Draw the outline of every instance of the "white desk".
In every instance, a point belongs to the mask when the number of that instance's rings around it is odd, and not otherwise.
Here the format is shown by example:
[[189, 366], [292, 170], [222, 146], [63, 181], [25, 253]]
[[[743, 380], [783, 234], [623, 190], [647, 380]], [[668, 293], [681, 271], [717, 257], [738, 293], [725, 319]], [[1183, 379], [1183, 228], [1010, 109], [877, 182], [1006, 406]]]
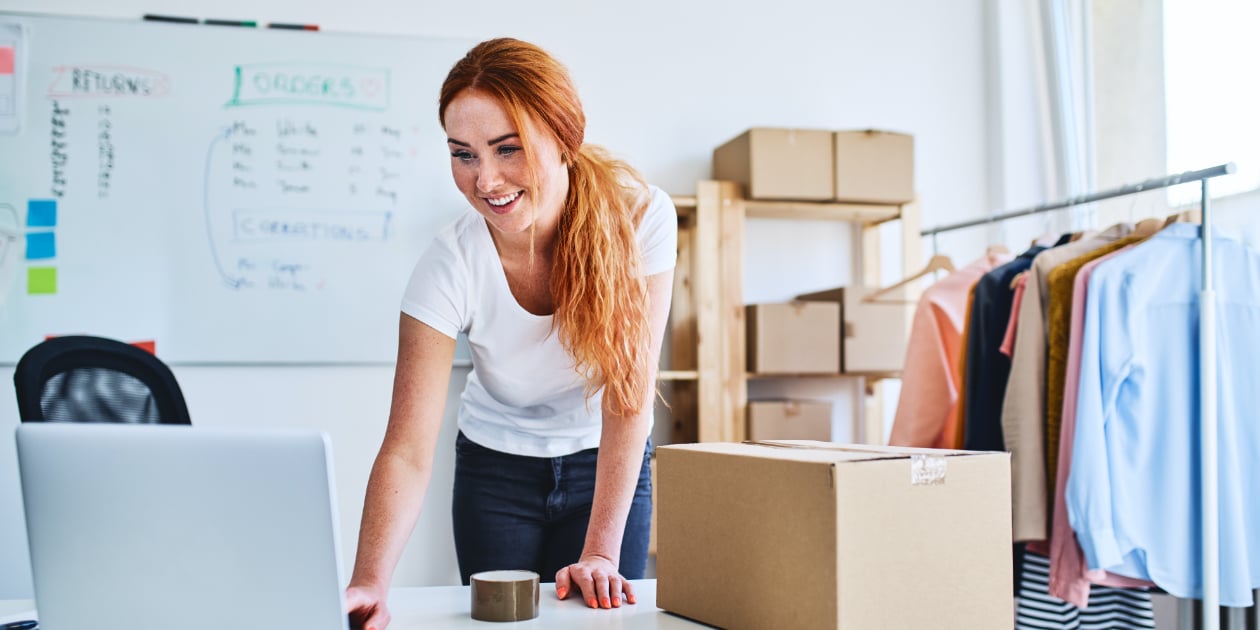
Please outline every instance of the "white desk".
[[[389, 605], [393, 619], [388, 630], [450, 629], [471, 628], [490, 630], [497, 627], [562, 629], [571, 628], [614, 628], [626, 630], [643, 630], [664, 629], [693, 630], [707, 626], [672, 615], [656, 607], [656, 580], [634, 580], [632, 586], [638, 603], [634, 605], [624, 604], [619, 608], [604, 610], [589, 609], [574, 596], [561, 602], [555, 598], [554, 584], [541, 585], [540, 616], [532, 620], [510, 624], [475, 621], [470, 618], [470, 587], [459, 586], [396, 588], [391, 590]], [[30, 618], [34, 602], [27, 600], [0, 601], [0, 622]]]

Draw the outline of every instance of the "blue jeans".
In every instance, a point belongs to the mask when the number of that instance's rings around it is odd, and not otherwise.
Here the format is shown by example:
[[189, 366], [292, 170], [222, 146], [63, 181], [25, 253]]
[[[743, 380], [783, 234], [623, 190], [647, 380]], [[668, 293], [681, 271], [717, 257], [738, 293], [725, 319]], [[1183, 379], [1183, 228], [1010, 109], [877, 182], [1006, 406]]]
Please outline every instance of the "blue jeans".
[[[456, 441], [456, 460], [452, 512], [456, 551], [463, 585], [469, 584], [471, 575], [480, 571], [506, 569], [527, 569], [537, 572], [544, 582], [554, 581], [556, 572], [581, 558], [594, 495], [598, 448], [558, 457], [542, 458], [507, 454], [478, 445], [459, 432]], [[652, 505], [649, 459], [652, 448], [649, 438], [622, 541], [619, 571], [627, 579], [643, 579], [646, 567]]]

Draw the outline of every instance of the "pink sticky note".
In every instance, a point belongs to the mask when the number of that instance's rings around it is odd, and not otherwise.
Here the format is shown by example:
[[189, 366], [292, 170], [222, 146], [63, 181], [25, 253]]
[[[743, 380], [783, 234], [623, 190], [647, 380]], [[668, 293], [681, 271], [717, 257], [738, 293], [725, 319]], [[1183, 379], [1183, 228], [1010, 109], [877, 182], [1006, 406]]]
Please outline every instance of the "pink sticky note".
[[15, 64], [15, 49], [11, 46], [0, 46], [0, 75], [13, 75]]

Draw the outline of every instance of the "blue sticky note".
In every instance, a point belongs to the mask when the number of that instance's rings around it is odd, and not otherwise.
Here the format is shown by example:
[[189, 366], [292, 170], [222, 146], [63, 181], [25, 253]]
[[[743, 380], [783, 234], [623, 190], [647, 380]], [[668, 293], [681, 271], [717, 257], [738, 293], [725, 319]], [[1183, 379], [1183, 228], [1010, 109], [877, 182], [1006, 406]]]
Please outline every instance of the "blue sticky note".
[[37, 232], [26, 234], [26, 259], [30, 260], [34, 260], [54, 258], [56, 254], [55, 237], [55, 232]]
[[55, 200], [35, 199], [30, 199], [28, 202], [27, 227], [55, 227], [57, 223], [57, 206]]

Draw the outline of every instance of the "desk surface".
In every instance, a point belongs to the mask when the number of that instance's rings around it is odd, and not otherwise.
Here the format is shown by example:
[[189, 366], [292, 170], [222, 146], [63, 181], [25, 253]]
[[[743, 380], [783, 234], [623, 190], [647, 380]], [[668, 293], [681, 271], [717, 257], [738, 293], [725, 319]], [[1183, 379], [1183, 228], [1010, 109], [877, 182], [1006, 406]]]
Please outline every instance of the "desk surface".
[[[694, 630], [705, 626], [670, 614], [656, 607], [656, 580], [634, 580], [632, 584], [638, 603], [607, 610], [589, 609], [575, 597], [560, 601], [555, 598], [554, 584], [542, 584], [539, 617], [509, 627], [561, 629], [572, 628], [615, 628], [627, 630], [677, 629]], [[388, 630], [405, 630], [437, 628], [449, 629], [472, 628], [486, 630], [507, 624], [493, 624], [472, 620], [470, 616], [470, 587], [459, 586], [398, 588], [392, 589], [389, 603], [393, 619]], [[29, 600], [0, 600], [0, 623], [32, 617], [33, 602]]]

